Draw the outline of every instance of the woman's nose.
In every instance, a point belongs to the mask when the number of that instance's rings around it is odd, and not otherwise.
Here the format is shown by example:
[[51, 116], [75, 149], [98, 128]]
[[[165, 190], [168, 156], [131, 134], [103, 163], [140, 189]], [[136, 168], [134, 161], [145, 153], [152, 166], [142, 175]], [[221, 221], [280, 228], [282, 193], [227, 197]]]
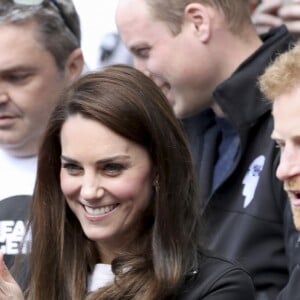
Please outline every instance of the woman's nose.
[[102, 197], [104, 193], [104, 189], [100, 182], [99, 178], [90, 178], [90, 177], [84, 179], [81, 187], [81, 197], [86, 200], [89, 200], [98, 199]]

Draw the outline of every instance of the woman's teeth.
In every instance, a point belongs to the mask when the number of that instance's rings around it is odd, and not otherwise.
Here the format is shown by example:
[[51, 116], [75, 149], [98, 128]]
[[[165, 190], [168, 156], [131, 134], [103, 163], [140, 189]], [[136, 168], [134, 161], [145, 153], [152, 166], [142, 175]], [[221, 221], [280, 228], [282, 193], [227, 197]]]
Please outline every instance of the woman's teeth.
[[115, 204], [113, 205], [109, 205], [98, 208], [92, 208], [88, 206], [84, 206], [85, 210], [91, 215], [95, 215], [94, 216], [98, 215], [102, 215], [108, 213], [114, 209], [117, 205]]

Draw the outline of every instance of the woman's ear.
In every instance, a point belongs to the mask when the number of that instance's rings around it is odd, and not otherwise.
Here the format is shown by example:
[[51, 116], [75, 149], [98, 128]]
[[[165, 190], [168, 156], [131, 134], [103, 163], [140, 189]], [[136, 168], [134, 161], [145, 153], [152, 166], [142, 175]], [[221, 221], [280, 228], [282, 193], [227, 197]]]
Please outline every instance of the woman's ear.
[[158, 195], [160, 187], [159, 182], [159, 178], [157, 177], [159, 176], [155, 177], [152, 183], [152, 188], [154, 192], [154, 195]]
[[152, 186], [157, 192], [159, 185], [159, 177], [157, 167], [155, 167], [157, 166], [153, 167], [151, 176], [152, 180]]
[[154, 179], [152, 183], [152, 184], [156, 191], [159, 189], [159, 179], [158, 174]]

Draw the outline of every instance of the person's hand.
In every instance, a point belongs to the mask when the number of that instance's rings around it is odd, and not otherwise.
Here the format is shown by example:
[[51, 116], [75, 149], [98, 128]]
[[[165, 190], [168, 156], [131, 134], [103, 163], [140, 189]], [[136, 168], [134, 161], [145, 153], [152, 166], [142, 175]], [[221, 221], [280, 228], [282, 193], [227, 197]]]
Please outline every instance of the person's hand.
[[263, 0], [256, 8], [253, 13], [252, 16], [252, 21], [259, 35], [260, 34], [265, 33], [269, 31], [271, 28], [279, 26], [283, 24], [283, 20], [278, 14], [279, 9], [281, 8], [282, 0]]
[[0, 300], [10, 300], [8, 299], [17, 300], [24, 300], [24, 297], [21, 289], [10, 273], [5, 264], [3, 259], [3, 255], [4, 254], [0, 253]]
[[282, 19], [284, 23], [287, 27], [290, 32], [297, 37], [300, 37], [300, 0], [294, 0], [290, 3], [282, 6], [278, 11], [278, 16]]

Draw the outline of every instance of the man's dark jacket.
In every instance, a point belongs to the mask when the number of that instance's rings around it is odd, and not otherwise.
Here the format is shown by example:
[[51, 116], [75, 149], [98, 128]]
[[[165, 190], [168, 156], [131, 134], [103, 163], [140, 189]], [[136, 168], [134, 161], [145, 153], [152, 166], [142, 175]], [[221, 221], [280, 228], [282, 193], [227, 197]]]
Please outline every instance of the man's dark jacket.
[[293, 257], [289, 256], [297, 238], [297, 234], [292, 223], [289, 204], [281, 183], [276, 178], [275, 174], [280, 154], [274, 143], [270, 138], [273, 128], [273, 123], [271, 111], [271, 104], [263, 97], [258, 88], [257, 80], [267, 66], [278, 54], [291, 48], [292, 40], [285, 27], [279, 27], [263, 37], [263, 45], [245, 61], [238, 68], [231, 77], [219, 85], [215, 90], [213, 94], [214, 99], [220, 107], [233, 127], [237, 132], [239, 140], [239, 148], [233, 164], [226, 177], [215, 190], [211, 193], [211, 185], [218, 147], [219, 133], [215, 128], [215, 116], [210, 109], [183, 121], [191, 143], [191, 150], [195, 159], [199, 178], [204, 220], [206, 224], [207, 245], [225, 257], [237, 260], [248, 270], [253, 278], [257, 293], [256, 300], [275, 300], [279, 292], [288, 283], [288, 269], [294, 268]]

